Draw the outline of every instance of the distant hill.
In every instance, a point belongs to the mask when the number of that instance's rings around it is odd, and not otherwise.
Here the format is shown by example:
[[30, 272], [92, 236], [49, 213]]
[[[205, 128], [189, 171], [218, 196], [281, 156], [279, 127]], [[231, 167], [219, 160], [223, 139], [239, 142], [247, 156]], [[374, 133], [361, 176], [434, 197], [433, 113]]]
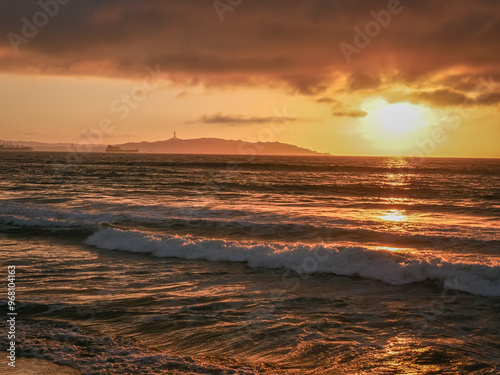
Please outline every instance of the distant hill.
[[[312, 156], [317, 155], [329, 155], [293, 145], [277, 142], [258, 142], [254, 143], [237, 140], [228, 140], [216, 138], [181, 139], [174, 137], [168, 140], [152, 142], [133, 142], [115, 145], [125, 149], [139, 149], [139, 153], [158, 153], [181, 154], [217, 154], [240, 155], [308, 155]], [[93, 145], [87, 145], [87, 149], [82, 145], [67, 143], [49, 143], [25, 141], [11, 141], [15, 145], [26, 145], [34, 148], [34, 151], [53, 151], [104, 152], [107, 145], [103, 144]], [[1, 139], [0, 144], [5, 143]]]
[[293, 145], [277, 142], [260, 142], [254, 143], [237, 140], [228, 140], [216, 138], [181, 139], [175, 137], [168, 140], [153, 142], [132, 142], [119, 145], [124, 149], [139, 149], [139, 152], [150, 153], [190, 154], [210, 154], [253, 155], [328, 155]]

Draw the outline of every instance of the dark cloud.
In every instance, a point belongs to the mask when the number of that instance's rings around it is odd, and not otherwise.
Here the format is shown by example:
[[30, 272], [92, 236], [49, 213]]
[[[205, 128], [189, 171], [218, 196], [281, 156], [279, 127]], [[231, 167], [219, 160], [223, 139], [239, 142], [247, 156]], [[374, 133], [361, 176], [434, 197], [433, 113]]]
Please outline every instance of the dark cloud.
[[330, 104], [337, 103], [339, 102], [335, 99], [327, 97], [321, 97], [316, 100], [317, 103], [325, 103]]
[[250, 117], [246, 117], [242, 115], [225, 115], [220, 113], [212, 115], [205, 115], [201, 116], [198, 120], [188, 122], [191, 123], [218, 124], [235, 125], [246, 125], [263, 124], [272, 123], [278, 121], [283, 121], [292, 122], [298, 119], [291, 117], [255, 117], [257, 116]]
[[367, 114], [367, 112], [360, 110], [347, 110], [343, 111], [334, 111], [332, 114], [333, 116], [338, 117], [345, 117], [358, 118], [362, 118], [366, 116]]
[[381, 80], [379, 77], [362, 73], [357, 74], [353, 73], [351, 76], [350, 86], [350, 90], [356, 91], [359, 90], [374, 89], [381, 85]]
[[[473, 105], [486, 106], [494, 106], [500, 104], [500, 92], [490, 91], [489, 92], [488, 87], [482, 86], [484, 87], [477, 87], [469, 93], [465, 94], [466, 93], [445, 89], [440, 89], [432, 91], [420, 91], [412, 93], [404, 97], [404, 99], [414, 102], [423, 102], [431, 104], [438, 107], [457, 106], [469, 106]], [[399, 99], [391, 100], [391, 102], [401, 101], [403, 97], [399, 97]]]
[[417, 92], [410, 95], [410, 98], [415, 101], [422, 101], [430, 103], [436, 106], [449, 106], [462, 105], [468, 101], [468, 97], [462, 93], [446, 89], [441, 89], [433, 91]]
[[495, 92], [493, 93], [484, 93], [483, 95], [479, 95], [476, 99], [476, 100], [470, 102], [469, 104], [476, 105], [487, 105], [485, 106], [491, 105], [495, 106], [500, 104], [500, 92]]
[[[59, 11], [25, 44], [20, 44], [18, 54], [14, 53], [7, 35], [12, 32], [22, 36], [22, 16], [32, 21], [34, 15], [41, 10], [37, 0], [10, 1], [0, 0], [0, 71], [40, 74], [89, 75], [111, 77], [142, 77], [146, 67], [159, 65], [175, 83], [196, 82], [208, 85], [263, 85], [282, 87], [310, 95], [326, 92], [341, 76], [346, 78], [345, 91], [375, 89], [394, 82], [409, 84], [432, 82], [432, 89], [439, 87], [449, 91], [464, 90], [472, 85], [467, 77], [499, 71], [500, 6], [493, 0], [456, 0], [452, 2], [441, 0], [401, 1], [403, 8], [400, 14], [393, 14], [389, 23], [353, 56], [349, 64], [339, 46], [342, 42], [355, 45], [355, 26], [364, 31], [366, 23], [374, 19], [372, 12], [385, 12], [388, 0], [363, 1], [359, 0], [278, 0], [270, 2], [263, 0], [244, 1], [220, 20], [212, 1], [178, 0], [102, 0], [72, 1], [59, 7]], [[457, 95], [441, 93], [425, 100], [446, 103], [460, 100]], [[441, 76], [443, 72], [458, 67], [464, 71], [453, 78]]]

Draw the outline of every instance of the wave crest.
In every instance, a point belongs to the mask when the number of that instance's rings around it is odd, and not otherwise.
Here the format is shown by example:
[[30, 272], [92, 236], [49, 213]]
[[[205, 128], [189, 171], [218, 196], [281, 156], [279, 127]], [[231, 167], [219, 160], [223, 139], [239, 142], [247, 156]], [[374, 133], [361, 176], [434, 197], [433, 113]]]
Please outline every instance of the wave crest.
[[85, 244], [100, 248], [150, 254], [157, 257], [171, 257], [196, 260], [240, 262], [246, 263], [249, 267], [282, 268], [305, 274], [322, 273], [350, 276], [359, 276], [398, 285], [433, 280], [442, 283], [448, 288], [490, 297], [500, 296], [500, 267], [468, 263], [453, 263], [437, 257], [414, 258], [409, 254], [396, 253], [383, 250], [375, 250], [362, 247], [352, 247], [300, 244], [285, 244], [245, 243], [214, 239], [199, 239], [175, 236], [160, 236], [138, 231], [127, 231], [109, 228], [100, 230], [86, 239]]

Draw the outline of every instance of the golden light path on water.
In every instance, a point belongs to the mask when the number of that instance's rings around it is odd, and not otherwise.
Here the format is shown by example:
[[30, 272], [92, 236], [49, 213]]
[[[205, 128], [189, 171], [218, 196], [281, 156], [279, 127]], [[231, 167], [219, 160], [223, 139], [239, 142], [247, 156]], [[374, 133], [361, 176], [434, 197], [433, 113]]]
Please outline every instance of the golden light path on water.
[[407, 217], [403, 212], [403, 211], [395, 209], [392, 209], [387, 212], [386, 212], [379, 218], [381, 219], [388, 222], [401, 222], [406, 221]]

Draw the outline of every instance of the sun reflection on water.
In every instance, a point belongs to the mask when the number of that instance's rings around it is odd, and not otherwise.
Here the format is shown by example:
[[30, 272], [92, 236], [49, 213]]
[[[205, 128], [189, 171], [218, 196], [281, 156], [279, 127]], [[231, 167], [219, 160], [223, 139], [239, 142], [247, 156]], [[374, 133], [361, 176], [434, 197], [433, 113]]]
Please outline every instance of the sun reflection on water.
[[383, 251], [396, 252], [402, 253], [403, 252], [407, 253], [411, 251], [411, 249], [402, 247], [386, 246], [372, 246], [374, 247], [369, 247], [375, 250]]
[[393, 209], [383, 213], [379, 218], [385, 221], [390, 222], [402, 222], [407, 221], [407, 217], [402, 210]]

